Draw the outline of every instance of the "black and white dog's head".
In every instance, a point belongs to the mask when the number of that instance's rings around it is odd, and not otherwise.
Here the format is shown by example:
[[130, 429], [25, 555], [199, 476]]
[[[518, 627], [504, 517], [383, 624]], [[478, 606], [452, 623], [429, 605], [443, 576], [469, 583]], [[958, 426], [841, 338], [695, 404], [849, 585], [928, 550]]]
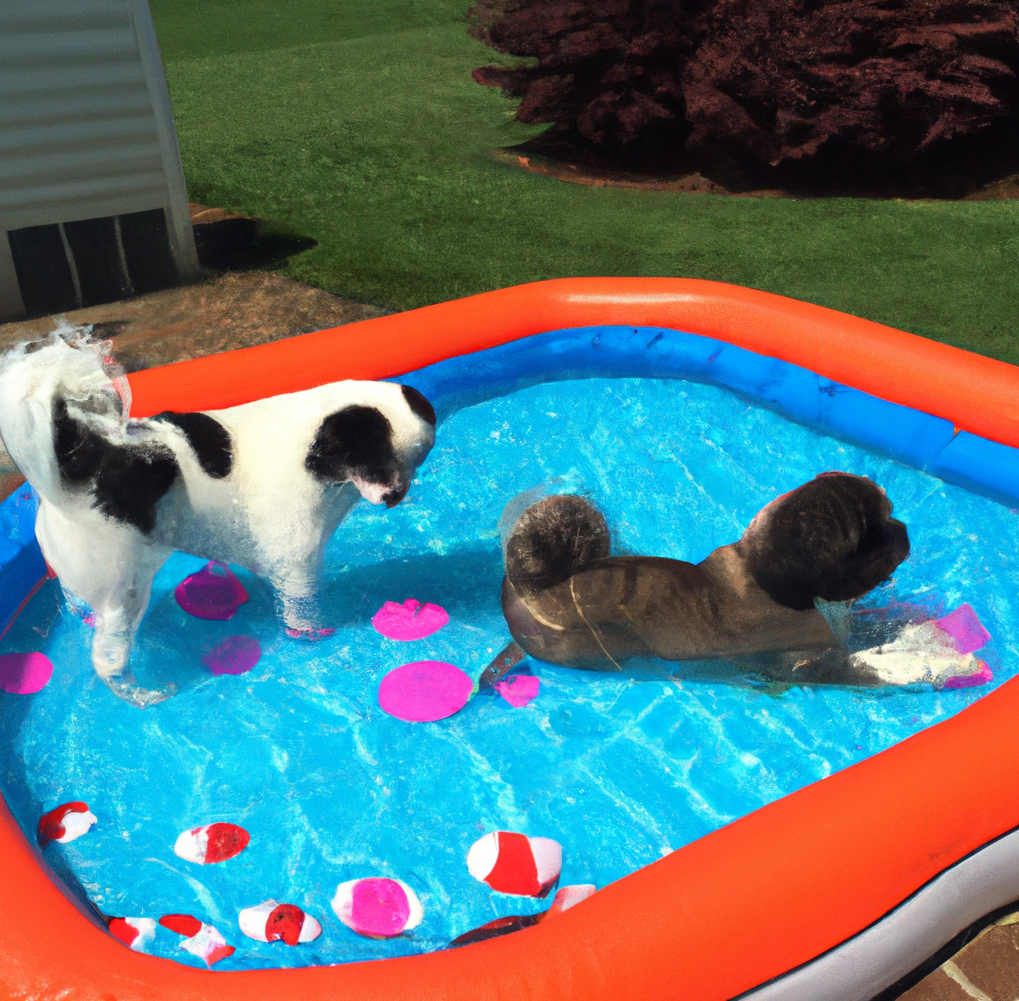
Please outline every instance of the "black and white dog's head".
[[349, 388], [363, 399], [327, 414], [318, 426], [304, 460], [305, 470], [322, 483], [352, 481], [363, 497], [373, 503], [384, 503], [392, 508], [406, 496], [415, 471], [434, 444], [436, 418], [432, 406], [420, 392], [409, 386], [385, 383], [348, 383]]

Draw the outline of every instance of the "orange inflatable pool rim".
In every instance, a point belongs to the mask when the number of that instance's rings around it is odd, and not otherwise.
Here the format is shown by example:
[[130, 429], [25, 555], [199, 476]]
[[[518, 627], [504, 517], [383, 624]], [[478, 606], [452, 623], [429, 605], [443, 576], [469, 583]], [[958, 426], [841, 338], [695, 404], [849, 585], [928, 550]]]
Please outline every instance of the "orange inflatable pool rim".
[[[490, 999], [726, 1001], [811, 962], [871, 926], [952, 866], [1019, 826], [1015, 723], [1019, 716], [1019, 681], [1009, 681], [952, 718], [903, 741], [888, 750], [756, 811], [601, 890], [569, 911], [529, 929], [453, 951], [331, 967], [210, 973], [130, 951], [110, 936], [48, 877], [38, 850], [27, 842], [6, 807], [0, 807], [0, 995], [11, 998], [122, 1001], [267, 1001], [285, 995], [309, 1001], [344, 998], [467, 1001]], [[553, 329], [612, 323], [668, 327], [717, 338], [800, 366], [891, 401], [949, 419], [959, 428], [1019, 447], [1019, 369], [831, 310], [735, 286], [681, 279], [568, 279], [526, 285], [131, 375], [135, 417], [166, 410], [214, 409], [345, 378], [387, 378], [447, 358]]]

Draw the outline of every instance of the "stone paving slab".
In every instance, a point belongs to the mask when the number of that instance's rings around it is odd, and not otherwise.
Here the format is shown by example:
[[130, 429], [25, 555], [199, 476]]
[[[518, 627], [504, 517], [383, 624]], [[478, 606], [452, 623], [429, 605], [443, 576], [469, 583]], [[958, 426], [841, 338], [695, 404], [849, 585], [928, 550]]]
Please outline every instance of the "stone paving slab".
[[900, 996], [900, 1001], [1019, 1001], [1019, 910], [1004, 917], [984, 930], [973, 940], [919, 983]]
[[904, 1001], [973, 1001], [973, 996], [969, 993], [954, 979], [949, 976], [942, 968], [939, 968], [905, 994], [899, 997]]

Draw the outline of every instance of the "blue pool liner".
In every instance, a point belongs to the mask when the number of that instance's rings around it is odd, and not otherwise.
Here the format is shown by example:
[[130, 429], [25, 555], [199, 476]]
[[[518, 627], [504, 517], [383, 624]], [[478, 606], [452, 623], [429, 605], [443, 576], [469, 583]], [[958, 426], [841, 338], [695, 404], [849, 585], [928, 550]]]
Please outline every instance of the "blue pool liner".
[[[40, 811], [72, 796], [92, 801], [101, 820], [93, 836], [48, 857], [76, 899], [115, 914], [196, 912], [225, 931], [238, 909], [277, 893], [325, 919], [322, 942], [301, 953], [247, 940], [230, 961], [232, 969], [366, 959], [444, 947], [451, 937], [485, 920], [548, 905], [496, 899], [461, 870], [469, 843], [486, 827], [525, 830], [523, 818], [572, 847], [570, 879], [603, 884], [748, 811], [773, 799], [878, 750], [983, 694], [978, 689], [917, 695], [911, 716], [885, 697], [805, 690], [770, 711], [771, 692], [733, 693], [708, 686], [617, 686], [612, 674], [575, 684], [570, 672], [539, 666], [545, 698], [532, 716], [515, 713], [493, 693], [474, 702], [446, 730], [420, 731], [374, 712], [374, 686], [396, 655], [365, 623], [396, 581], [403, 596], [431, 584], [439, 560], [456, 580], [442, 600], [463, 622], [419, 653], [464, 664], [476, 673], [491, 655], [478, 640], [503, 623], [495, 600], [477, 603], [476, 594], [502, 577], [494, 520], [504, 497], [567, 470], [579, 439], [544, 421], [538, 444], [551, 452], [532, 467], [516, 463], [464, 493], [460, 477], [440, 492], [439, 468], [472, 415], [450, 422], [417, 486], [432, 493], [434, 507], [386, 512], [360, 505], [369, 530], [342, 540], [342, 571], [333, 576], [335, 608], [348, 607], [339, 642], [317, 646], [313, 657], [275, 648], [272, 593], [255, 577], [237, 623], [198, 623], [184, 650], [170, 642], [182, 612], [170, 596], [177, 581], [205, 561], [176, 554], [148, 623], [154, 639], [141, 667], [173, 662], [194, 697], [170, 701], [140, 740], [134, 708], [102, 698], [101, 725], [91, 716], [96, 687], [79, 623], [68, 616], [49, 642], [62, 671], [39, 699], [9, 699], [5, 733], [25, 764], [9, 771], [3, 793], [30, 841]], [[958, 545], [928, 539], [920, 517], [913, 545], [942, 568], [931, 602], [975, 601], [1014, 665], [1016, 653], [1003, 625], [1014, 618], [1014, 587], [980, 585], [977, 532], [994, 540], [996, 529], [975, 516], [995, 505], [913, 476], [913, 466], [1019, 507], [1018, 450], [954, 430], [949, 422], [875, 397], [780, 360], [677, 330], [617, 326], [554, 331], [427, 367], [397, 379], [428, 394], [441, 416], [532, 386], [588, 377], [690, 380], [731, 392], [680, 385], [604, 385], [588, 398], [582, 385], [533, 395], [526, 421], [560, 417], [547, 409], [603, 407], [608, 430], [616, 408], [626, 409], [637, 427], [682, 405], [705, 415], [701, 442], [721, 450], [717, 470], [706, 447], [696, 450], [706, 498], [762, 440], [765, 470], [782, 469], [783, 455], [809, 471], [844, 467], [887, 483], [903, 512], [954, 505], [972, 531]], [[420, 886], [431, 923], [414, 936], [377, 946], [332, 923], [323, 893], [367, 860]], [[248, 817], [261, 862], [230, 870], [209, 866], [196, 877], [161, 859], [178, 832], [197, 823], [199, 815]], [[33, 536], [37, 501], [26, 485], [0, 505], [0, 610], [23, 604], [47, 570]], [[255, 627], [266, 657], [265, 675], [208, 680], [196, 663], [203, 642]], [[765, 501], [793, 484], [752, 482], [716, 534], [703, 517], [674, 558], [699, 559]], [[644, 454], [612, 428], [589, 451], [630, 470], [648, 457], [668, 468], [699, 440], [677, 434], [675, 447]], [[852, 740], [837, 732], [803, 759], [770, 750], [780, 729], [804, 747], [816, 719], [838, 720], [852, 704]], [[135, 741], [167, 765], [154, 800], [118, 757]], [[361, 804], [342, 817], [357, 834], [343, 842], [347, 865], [307, 846], [337, 823], [338, 801]], [[632, 797], [654, 815], [683, 815], [683, 823], [627, 827], [608, 812]], [[439, 837], [425, 807], [452, 787], [450, 801], [469, 821]], [[35, 641], [34, 601], [7, 639], [10, 649]], [[351, 735], [325, 752], [302, 738], [323, 725]], [[583, 768], [561, 781], [560, 746], [567, 760], [586, 759], [604, 781], [588, 786]], [[376, 818], [391, 790], [407, 809], [379, 836]], [[402, 520], [378, 577], [380, 518]], [[599, 484], [582, 456], [577, 480], [611, 504], [612, 484]], [[309, 778], [313, 795], [292, 802], [280, 790], [297, 790], [287, 768]], [[196, 814], [175, 824], [154, 807], [169, 798]], [[770, 417], [761, 407], [829, 436], [815, 452], [808, 433]], [[161, 931], [155, 954], [180, 958], [178, 942]], [[607, 705], [623, 722], [624, 740], [604, 728]], [[903, 465], [860, 456], [842, 440], [892, 457]], [[28, 766], [53, 760], [58, 766], [30, 783]], [[643, 768], [667, 744], [671, 768]], [[679, 728], [671, 708], [680, 692], [688, 709]], [[661, 551], [668, 538], [652, 531], [652, 541], [636, 551]], [[98, 754], [79, 735], [99, 732], [104, 742]], [[238, 715], [217, 727], [224, 697]], [[989, 551], [1005, 565], [1015, 548], [999, 545]], [[485, 424], [464, 455], [485, 449]], [[648, 391], [658, 407], [629, 406]], [[258, 737], [236, 741], [234, 721]], [[482, 411], [510, 414], [513, 400]], [[358, 769], [333, 766], [345, 753]], [[928, 596], [915, 582], [902, 593]], [[280, 726], [262, 727], [267, 709]], [[464, 747], [481, 754], [465, 766]], [[675, 761], [696, 776], [679, 778]]]
[[38, 502], [35, 492], [26, 484], [16, 490], [0, 504], [0, 637], [4, 634], [27, 598], [47, 573], [47, 568], [36, 538], [34, 529]]
[[1015, 507], [1019, 496], [1019, 450], [1014, 448], [961, 430], [948, 445], [940, 452], [929, 471], [940, 478], [982, 492], [999, 500], [1011, 507]]
[[951, 421], [891, 402], [831, 380], [802, 367], [703, 336], [665, 328], [614, 325], [565, 329], [538, 334], [479, 352], [448, 359], [398, 378], [423, 392], [433, 403], [440, 420], [459, 409], [543, 382], [590, 377], [630, 377], [685, 379], [726, 387], [739, 396], [834, 437], [867, 448], [1012, 506], [1019, 500], [1019, 454], [1016, 449], [964, 432], [957, 433]]

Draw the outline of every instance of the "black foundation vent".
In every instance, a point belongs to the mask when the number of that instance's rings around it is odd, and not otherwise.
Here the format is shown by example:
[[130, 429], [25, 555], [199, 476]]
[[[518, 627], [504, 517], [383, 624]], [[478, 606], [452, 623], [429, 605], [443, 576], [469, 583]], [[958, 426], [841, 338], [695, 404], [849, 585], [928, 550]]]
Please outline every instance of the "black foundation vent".
[[177, 282], [178, 276], [170, 245], [165, 212], [162, 208], [136, 213], [11, 230], [7, 234], [22, 300], [28, 316], [40, 316], [119, 300], [169, 287]]

